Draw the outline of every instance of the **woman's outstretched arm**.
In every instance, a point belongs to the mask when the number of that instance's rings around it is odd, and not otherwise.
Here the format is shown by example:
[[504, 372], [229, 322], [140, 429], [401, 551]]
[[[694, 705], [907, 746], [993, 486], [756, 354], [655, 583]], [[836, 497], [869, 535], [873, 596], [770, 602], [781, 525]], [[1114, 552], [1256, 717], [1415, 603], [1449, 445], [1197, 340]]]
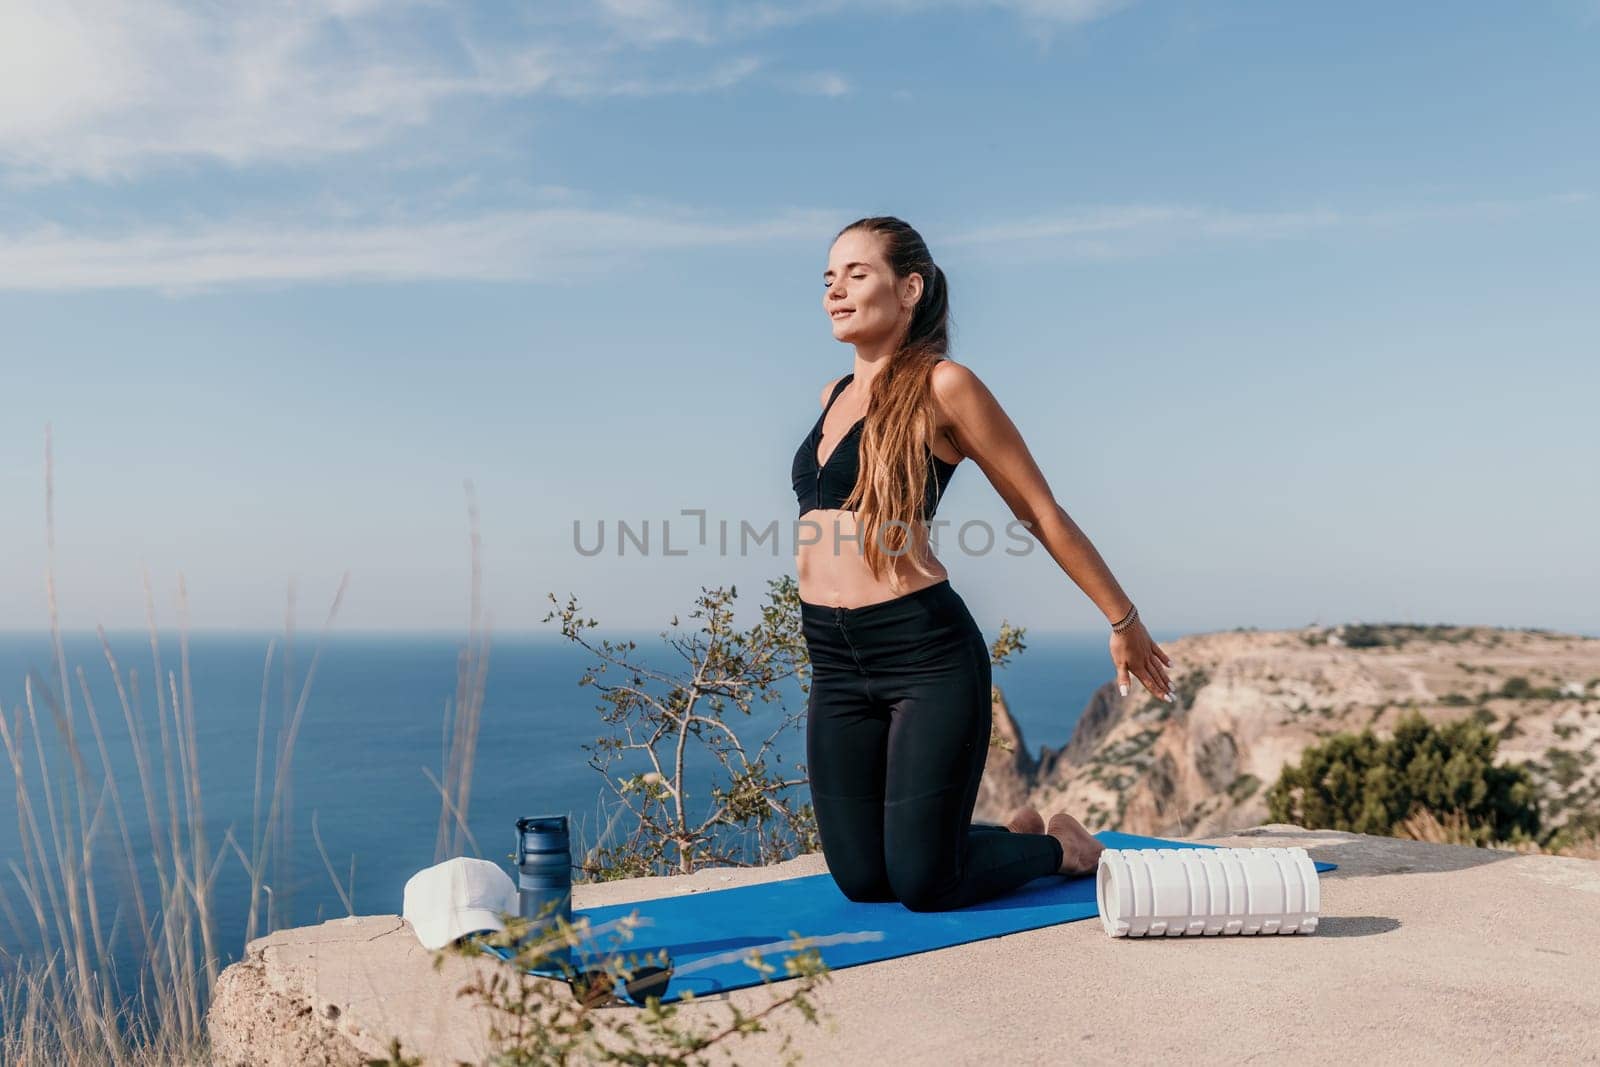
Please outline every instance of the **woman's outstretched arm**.
[[[1016, 426], [987, 387], [971, 369], [947, 359], [935, 364], [931, 382], [935, 405], [953, 444], [980, 468], [1013, 513], [1045, 547], [1056, 562], [1113, 624], [1126, 616], [1132, 603], [1089, 538], [1060, 506]], [[1119, 686], [1125, 695], [1130, 672], [1154, 695], [1172, 701], [1172, 688], [1166, 669], [1172, 663], [1139, 619], [1122, 633], [1111, 634], [1110, 652], [1117, 669]]]

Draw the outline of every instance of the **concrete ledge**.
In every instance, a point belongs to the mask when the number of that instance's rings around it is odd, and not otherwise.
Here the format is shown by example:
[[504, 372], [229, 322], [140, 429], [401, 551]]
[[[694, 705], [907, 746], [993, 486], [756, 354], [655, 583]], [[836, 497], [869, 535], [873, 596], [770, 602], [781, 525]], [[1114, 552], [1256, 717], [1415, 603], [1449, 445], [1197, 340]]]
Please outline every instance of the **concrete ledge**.
[[[1206, 841], [1241, 846], [1301, 844], [1341, 869], [1323, 876], [1323, 921], [1312, 937], [1126, 940], [1108, 938], [1092, 919], [838, 971], [817, 996], [828, 1025], [800, 1032], [804, 1059], [812, 1063], [925, 1062], [986, 1064], [1071, 1059], [1208, 1062], [1256, 1057], [1316, 1063], [1480, 1061], [1544, 1063], [1600, 1060], [1600, 986], [1593, 962], [1600, 957], [1600, 863], [1269, 825]], [[479, 1062], [486, 1049], [484, 1010], [455, 994], [473, 970], [498, 964], [449, 957], [439, 970], [398, 916], [368, 916], [277, 932], [250, 944], [245, 959], [224, 971], [208, 1021], [217, 1064], [353, 1065], [386, 1053], [392, 1035], [430, 1063]], [[642, 879], [576, 887], [579, 908], [719, 888], [826, 870], [819, 855], [767, 868], [706, 870], [680, 878]], [[778, 1045], [774, 1035], [758, 1035], [737, 1045], [739, 1062], [764, 1062]], [[758, 1007], [771, 993], [752, 988], [694, 1004], [687, 1011], [716, 1011], [720, 999]]]

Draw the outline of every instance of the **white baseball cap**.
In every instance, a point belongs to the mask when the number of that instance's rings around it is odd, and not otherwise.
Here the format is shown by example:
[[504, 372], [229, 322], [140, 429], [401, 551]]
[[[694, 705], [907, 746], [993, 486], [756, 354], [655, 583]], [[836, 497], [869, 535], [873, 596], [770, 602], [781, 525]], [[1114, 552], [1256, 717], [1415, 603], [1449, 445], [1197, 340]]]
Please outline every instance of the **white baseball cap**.
[[458, 857], [419, 871], [409, 879], [404, 888], [402, 916], [413, 928], [420, 943], [431, 950], [441, 948], [472, 932], [484, 930], [500, 931], [505, 927], [500, 915], [518, 913], [518, 895], [514, 882], [500, 866], [489, 860]]

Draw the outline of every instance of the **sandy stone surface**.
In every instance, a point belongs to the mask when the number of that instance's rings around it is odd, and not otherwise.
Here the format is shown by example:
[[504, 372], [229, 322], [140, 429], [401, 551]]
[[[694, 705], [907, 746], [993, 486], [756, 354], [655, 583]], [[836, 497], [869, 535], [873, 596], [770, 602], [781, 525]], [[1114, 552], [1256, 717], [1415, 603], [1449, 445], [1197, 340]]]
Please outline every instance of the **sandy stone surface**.
[[[987, 1064], [1059, 1061], [1221, 1063], [1242, 1061], [1548, 1063], [1600, 1062], [1600, 862], [1268, 826], [1209, 841], [1246, 847], [1301, 844], [1341, 869], [1322, 877], [1323, 920], [1314, 936], [1113, 940], [1091, 919], [838, 971], [819, 991], [825, 1025], [797, 1031], [805, 1063]], [[252, 943], [246, 959], [226, 969], [209, 1020], [218, 1064], [352, 1064], [385, 1053], [392, 1035], [429, 1063], [479, 1062], [486, 1050], [484, 1012], [455, 994], [472, 968], [498, 965], [449, 957], [440, 970], [398, 916], [365, 916], [280, 932]], [[702, 871], [692, 876], [579, 886], [579, 908], [820, 872], [820, 856], [763, 869]], [[716, 1017], [727, 999], [755, 1009], [772, 994], [754, 988], [699, 1002], [691, 1010]], [[737, 1062], [769, 1062], [777, 1038], [764, 1034], [735, 1045]]]

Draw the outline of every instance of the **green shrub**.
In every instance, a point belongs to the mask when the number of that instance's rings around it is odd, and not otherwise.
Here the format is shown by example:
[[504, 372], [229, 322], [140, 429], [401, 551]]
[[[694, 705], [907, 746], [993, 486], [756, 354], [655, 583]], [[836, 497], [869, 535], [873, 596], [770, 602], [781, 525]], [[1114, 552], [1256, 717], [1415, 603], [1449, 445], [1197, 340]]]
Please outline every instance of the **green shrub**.
[[1391, 643], [1381, 628], [1365, 624], [1353, 624], [1345, 627], [1340, 635], [1347, 648], [1359, 648], [1380, 647]]
[[1187, 671], [1176, 680], [1175, 687], [1178, 704], [1186, 708], [1191, 707], [1199, 691], [1209, 683], [1210, 679], [1209, 671], [1202, 667]]
[[1346, 646], [1352, 648], [1400, 647], [1410, 640], [1457, 643], [1470, 639], [1471, 629], [1445, 624], [1376, 623], [1378, 624], [1352, 623], [1340, 627], [1339, 635]]
[[1552, 700], [1561, 699], [1561, 691], [1555, 686], [1535, 686], [1524, 676], [1512, 676], [1505, 681], [1497, 695], [1512, 699], [1543, 699]]
[[1546, 749], [1545, 762], [1549, 769], [1551, 779], [1564, 789], [1569, 789], [1583, 777], [1584, 764], [1576, 754], [1568, 750], [1553, 747]]
[[1298, 764], [1288, 765], [1267, 795], [1271, 819], [1317, 829], [1330, 829], [1385, 835], [1419, 809], [1439, 817], [1454, 816], [1466, 819], [1476, 842], [1532, 840], [1540, 828], [1534, 783], [1524, 765], [1495, 765], [1498, 737], [1470, 718], [1435, 727], [1415, 713], [1400, 720], [1392, 737], [1380, 740], [1369, 728], [1359, 734], [1341, 733], [1305, 750]]
[[1228, 788], [1228, 794], [1235, 803], [1242, 803], [1247, 800], [1259, 790], [1261, 782], [1255, 775], [1244, 773], [1235, 778]]

